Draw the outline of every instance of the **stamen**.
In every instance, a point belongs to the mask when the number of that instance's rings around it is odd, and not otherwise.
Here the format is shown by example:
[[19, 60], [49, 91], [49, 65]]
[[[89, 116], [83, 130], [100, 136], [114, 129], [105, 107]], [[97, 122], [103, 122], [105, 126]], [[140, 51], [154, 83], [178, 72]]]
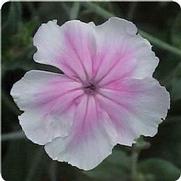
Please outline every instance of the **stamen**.
[[91, 82], [90, 82], [84, 86], [84, 92], [87, 94], [92, 94], [90, 95], [95, 94], [96, 90], [97, 89], [95, 84]]

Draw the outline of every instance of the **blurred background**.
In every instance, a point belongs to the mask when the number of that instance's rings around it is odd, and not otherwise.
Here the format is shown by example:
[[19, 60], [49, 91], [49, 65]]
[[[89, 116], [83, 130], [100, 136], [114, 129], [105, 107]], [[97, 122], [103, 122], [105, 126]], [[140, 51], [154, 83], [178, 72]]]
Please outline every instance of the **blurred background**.
[[[2, 90], [2, 146], [2, 176], [7, 181], [100, 181], [175, 181], [179, 177], [181, 170], [181, 11], [178, 4], [171, 2], [148, 2], [146, 3], [140, 2], [43, 2], [8, 2], [3, 5], [1, 13], [2, 17], [2, 61], [1, 66]], [[40, 25], [48, 20], [57, 19], [60, 26], [69, 19], [79, 19], [85, 22], [94, 21], [96, 25], [102, 23], [112, 16], [118, 16], [132, 21], [137, 25], [140, 34], [150, 41], [156, 54], [161, 60], [153, 76], [158, 79], [162, 85], [166, 86], [171, 95], [171, 108], [165, 121], [160, 125], [158, 134], [152, 138], [144, 138], [132, 149], [128, 147], [118, 145], [113, 149], [113, 154], [104, 160], [99, 166], [92, 170], [87, 172], [78, 169], [67, 164], [54, 161], [49, 158], [45, 152], [42, 146], [34, 144], [25, 137], [18, 122], [17, 116], [21, 113], [9, 95], [12, 85], [23, 76], [26, 71], [33, 69], [40, 69], [54, 71], [58, 71], [51, 67], [35, 63], [32, 58], [33, 53], [37, 50], [32, 46], [32, 37]]]

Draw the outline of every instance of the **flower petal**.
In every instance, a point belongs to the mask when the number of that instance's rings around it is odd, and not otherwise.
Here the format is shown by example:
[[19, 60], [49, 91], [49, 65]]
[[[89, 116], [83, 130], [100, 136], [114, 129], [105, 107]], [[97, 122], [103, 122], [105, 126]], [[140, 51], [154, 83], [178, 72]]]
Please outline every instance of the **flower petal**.
[[116, 80], [126, 76], [127, 77], [137, 78], [138, 79], [152, 76], [152, 74], [158, 64], [158, 59], [155, 55], [151, 48], [150, 43], [139, 35], [136, 34], [137, 30], [136, 26], [132, 23], [123, 19], [112, 17], [108, 21], [101, 25], [96, 27], [97, 39], [97, 53], [95, 63], [94, 65], [95, 79], [100, 82], [100, 80], [102, 85], [116, 79]]
[[99, 109], [98, 105], [97, 105], [93, 96], [87, 96], [85, 95], [82, 99], [77, 109], [73, 126], [71, 133], [68, 137], [62, 138], [55, 138], [52, 142], [45, 145], [45, 149], [46, 151], [52, 159], [61, 161], [65, 161], [69, 163], [82, 169], [87, 170], [91, 169], [95, 167], [105, 158], [110, 154], [111, 154], [113, 146], [116, 144], [116, 136], [114, 131], [111, 127], [109, 117], [105, 115], [103, 111]]
[[76, 99], [81, 96], [83, 92], [80, 88], [80, 83], [74, 82], [63, 75], [54, 73], [50, 73], [43, 71], [34, 70], [26, 73], [22, 79], [15, 83], [11, 91], [11, 94], [18, 106], [22, 110], [26, 112], [19, 116], [20, 123], [28, 138], [34, 142], [40, 144], [44, 144], [50, 141], [54, 138], [60, 136], [67, 136], [70, 130], [73, 121], [75, 106]]
[[[118, 132], [122, 134], [119, 139], [119, 143], [126, 145], [130, 145], [131, 146], [135, 139], [141, 135], [149, 136], [153, 136], [157, 133], [157, 129], [158, 125], [162, 120], [160, 119], [165, 119], [170, 104], [170, 100], [169, 95], [165, 88], [160, 86], [158, 82], [152, 78], [148, 78], [140, 80], [138, 79], [133, 79], [116, 82], [100, 90], [100, 94], [96, 96], [100, 103], [101, 107], [106, 111], [112, 120], [116, 127]], [[128, 139], [125, 141], [126, 136]]]
[[37, 48], [37, 52], [34, 55], [34, 59], [36, 62], [53, 65], [61, 69], [67, 75], [76, 79], [80, 78], [84, 80], [92, 74], [92, 55], [94, 54], [95, 50], [94, 27], [91, 23], [84, 23], [77, 20], [73, 20], [67, 22], [61, 26], [57, 26], [57, 21], [53, 20], [55, 21], [50, 21], [46, 24], [42, 24], [35, 35], [33, 40], [34, 44]]

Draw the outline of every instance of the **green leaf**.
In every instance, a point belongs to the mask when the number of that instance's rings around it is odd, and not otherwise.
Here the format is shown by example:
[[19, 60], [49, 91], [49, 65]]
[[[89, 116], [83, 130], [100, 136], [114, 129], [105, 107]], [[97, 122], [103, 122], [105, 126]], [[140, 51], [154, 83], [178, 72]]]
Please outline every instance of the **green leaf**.
[[[2, 164], [2, 174], [4, 179], [8, 181], [25, 181], [26, 179], [27, 174], [29, 171], [30, 164], [32, 159], [33, 159], [35, 152], [36, 154], [37, 146], [31, 143], [27, 143], [27, 140], [17, 140], [19, 141], [11, 142], [8, 146], [7, 151], [4, 157]], [[35, 180], [33, 181], [38, 181], [38, 178]]]
[[180, 32], [181, 28], [181, 11], [177, 16], [175, 20], [174, 24], [172, 28], [172, 30], [171, 34], [172, 32], [171, 37], [172, 41], [175, 46], [181, 49], [181, 30]]
[[176, 100], [181, 99], [181, 79], [175, 78], [174, 78], [172, 82], [172, 94], [173, 100]]
[[181, 99], [181, 64], [179, 64], [175, 69], [173, 74], [173, 78], [171, 84], [172, 87], [171, 92], [172, 100], [176, 101], [177, 100]]
[[20, 26], [21, 26], [22, 20], [22, 10], [21, 3], [19, 2], [11, 2], [10, 4], [9, 11], [8, 20], [7, 18], [6, 26], [9, 32], [10, 31], [12, 33], [13, 33], [17, 32]]
[[[178, 114], [178, 116], [169, 118], [166, 122], [164, 122], [160, 125], [158, 134], [152, 140], [150, 149], [145, 151], [144, 153], [145, 157], [159, 157], [162, 159], [167, 160], [173, 163], [180, 169], [181, 169], [181, 140], [180, 142], [181, 134], [181, 118]], [[172, 107], [172, 111], [175, 111], [175, 114], [177, 110], [173, 110], [174, 109], [177, 107], [175, 106], [173, 107]], [[178, 112], [180, 113], [180, 106], [179, 104]]]
[[171, 163], [167, 161], [160, 159], [155, 158], [151, 158], [144, 161], [140, 162], [138, 169], [144, 176], [144, 178], [151, 178], [155, 181], [174, 181], [179, 178], [180, 174], [180, 170], [175, 166]]

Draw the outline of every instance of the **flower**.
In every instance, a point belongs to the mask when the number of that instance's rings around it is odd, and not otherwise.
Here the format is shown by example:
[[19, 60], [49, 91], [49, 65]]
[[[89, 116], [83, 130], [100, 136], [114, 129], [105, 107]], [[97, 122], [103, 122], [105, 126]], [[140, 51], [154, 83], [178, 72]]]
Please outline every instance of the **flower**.
[[158, 124], [166, 117], [169, 106], [169, 95], [165, 88], [159, 85], [152, 75], [159, 61], [152, 50], [150, 43], [138, 34], [136, 26], [132, 23], [123, 19], [113, 17], [104, 23], [98, 26], [93, 23], [86, 23], [76, 20], [69, 21], [61, 26], [57, 25], [57, 21], [54, 20], [40, 26], [33, 39], [34, 44], [37, 48], [37, 52], [34, 55], [34, 60], [39, 63], [48, 64], [57, 67], [65, 73], [61, 74], [51, 72], [36, 70], [32, 70], [26, 73], [22, 79], [15, 83], [10, 93], [19, 107], [24, 112], [19, 117], [20, 123], [27, 137], [35, 143], [45, 146], [45, 150], [52, 159], [60, 161], [64, 161], [85, 170], [91, 169], [95, 167], [112, 152], [113, 147], [118, 144], [131, 146], [140, 135], [153, 136], [157, 133]]

